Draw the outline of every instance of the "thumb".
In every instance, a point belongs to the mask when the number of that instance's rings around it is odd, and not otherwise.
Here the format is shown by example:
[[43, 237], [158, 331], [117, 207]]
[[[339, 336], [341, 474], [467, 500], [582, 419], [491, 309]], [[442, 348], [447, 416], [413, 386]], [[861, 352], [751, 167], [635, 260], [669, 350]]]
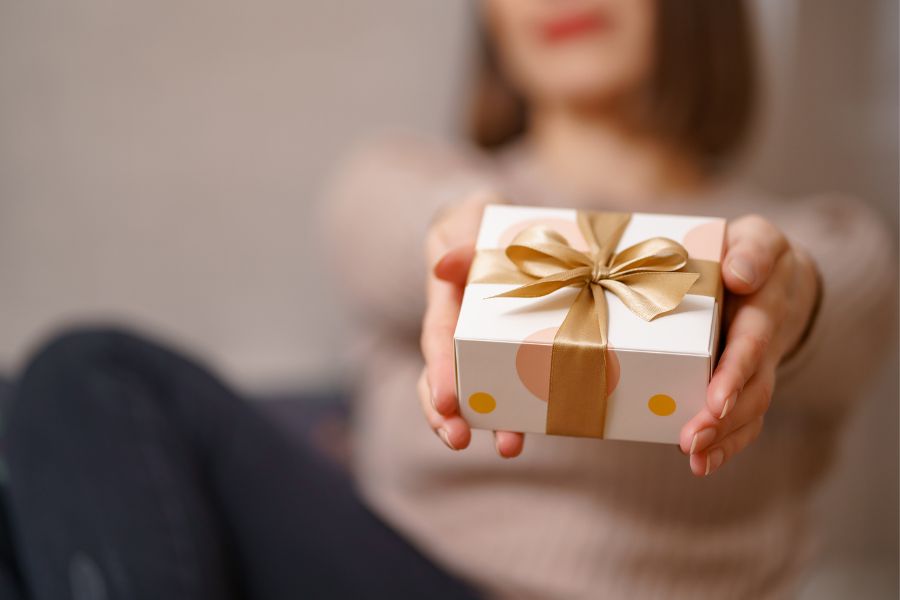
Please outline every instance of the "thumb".
[[754, 293], [765, 284], [780, 256], [788, 250], [788, 243], [780, 231], [768, 221], [755, 215], [750, 215], [730, 222], [727, 231], [728, 248], [722, 264], [722, 276], [726, 287], [730, 292], [743, 295]]
[[433, 272], [438, 279], [460, 286], [464, 286], [475, 254], [475, 249], [473, 244], [466, 244], [452, 249], [445, 253], [439, 260], [434, 267]]

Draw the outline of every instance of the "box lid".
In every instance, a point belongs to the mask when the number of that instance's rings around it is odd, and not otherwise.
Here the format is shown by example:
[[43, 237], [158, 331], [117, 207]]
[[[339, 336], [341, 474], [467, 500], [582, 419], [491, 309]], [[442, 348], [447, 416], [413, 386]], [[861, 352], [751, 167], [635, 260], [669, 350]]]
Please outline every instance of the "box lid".
[[[552, 343], [553, 335], [563, 320], [577, 292], [576, 288], [564, 288], [541, 298], [489, 298], [517, 286], [507, 284], [469, 284], [466, 289], [456, 330], [455, 338], [516, 343]], [[689, 294], [674, 311], [647, 322], [631, 312], [614, 294], [606, 292], [609, 309], [609, 344], [617, 350], [687, 354], [708, 356], [712, 352], [717, 314], [716, 298]], [[635, 213], [617, 248], [621, 250], [640, 241], [657, 236], [669, 237], [685, 245], [692, 258], [720, 261], [723, 245], [725, 221], [717, 218]], [[479, 250], [505, 247], [520, 230], [533, 225], [544, 224], [558, 231], [576, 248], [587, 249], [577, 226], [575, 210], [496, 205], [486, 207], [476, 246]]]

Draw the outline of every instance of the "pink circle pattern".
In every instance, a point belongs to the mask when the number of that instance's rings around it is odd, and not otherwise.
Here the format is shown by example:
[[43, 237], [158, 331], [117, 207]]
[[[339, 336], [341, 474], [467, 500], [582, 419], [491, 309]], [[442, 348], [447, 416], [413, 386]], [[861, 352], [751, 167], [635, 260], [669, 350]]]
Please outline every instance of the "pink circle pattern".
[[[549, 400], [550, 374], [550, 363], [552, 347], [552, 342], [558, 328], [548, 328], [536, 332], [528, 336], [519, 347], [516, 354], [516, 370], [521, 383], [536, 397], [545, 401]], [[612, 349], [608, 349], [607, 356], [607, 394], [611, 395], [619, 383], [621, 370], [619, 361], [616, 354]]]
[[722, 259], [723, 243], [725, 228], [725, 221], [719, 219], [692, 228], [685, 234], [682, 243], [691, 258], [718, 262]]

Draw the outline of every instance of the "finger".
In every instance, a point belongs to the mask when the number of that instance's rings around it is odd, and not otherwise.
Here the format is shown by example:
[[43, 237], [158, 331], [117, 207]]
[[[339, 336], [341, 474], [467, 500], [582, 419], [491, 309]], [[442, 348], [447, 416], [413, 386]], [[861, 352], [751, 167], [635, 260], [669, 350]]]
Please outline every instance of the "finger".
[[458, 411], [458, 400], [456, 396], [455, 373], [455, 356], [453, 344], [453, 336], [458, 318], [461, 300], [466, 279], [474, 254], [474, 245], [468, 244], [456, 248], [446, 253], [437, 263], [428, 279], [427, 289], [428, 305], [424, 319], [421, 343], [428, 373], [428, 380], [432, 394], [432, 401], [436, 410], [447, 417]]
[[444, 417], [444, 423], [436, 432], [439, 438], [452, 450], [463, 450], [469, 446], [471, 439], [471, 429], [464, 419], [460, 415], [456, 415], [449, 417]]
[[428, 382], [432, 396], [433, 405], [438, 412], [446, 416], [450, 416], [458, 411], [455, 380], [455, 358], [453, 337], [459, 314], [462, 292], [462, 287], [437, 279], [431, 276], [428, 285], [428, 305], [423, 321], [421, 340], [421, 346], [426, 365]]
[[452, 249], [442, 256], [436, 264], [433, 270], [434, 275], [439, 279], [460, 286], [464, 286], [473, 260], [475, 255], [475, 247], [469, 243]]
[[524, 440], [524, 434], [516, 432], [502, 431], [494, 431], [495, 447], [499, 455], [504, 458], [513, 458], [519, 456], [523, 450]]
[[482, 193], [473, 195], [444, 216], [438, 218], [426, 239], [426, 255], [430, 269], [426, 290], [428, 305], [423, 322], [421, 345], [426, 364], [433, 405], [438, 412], [448, 417], [458, 411], [458, 402], [456, 395], [453, 335], [458, 317], [464, 284], [474, 253], [474, 241], [481, 214], [486, 203], [495, 197]]
[[679, 439], [679, 448], [684, 455], [692, 455], [708, 447], [717, 440], [719, 423], [715, 416], [710, 413], [708, 409], [704, 408], [681, 427]]
[[690, 466], [692, 473], [696, 476], [707, 476], [719, 469], [729, 460], [755, 440], [762, 430], [764, 419], [760, 417], [751, 421], [742, 427], [736, 430], [706, 451], [690, 455]]
[[702, 410], [683, 427], [680, 438], [681, 451], [688, 454], [697, 454], [705, 451], [747, 424], [765, 415], [770, 405], [774, 388], [775, 370], [772, 364], [768, 363], [757, 372], [740, 393], [734, 410], [722, 420], [707, 409]]
[[419, 398], [422, 411], [430, 427], [434, 430], [436, 430], [443, 425], [445, 418], [434, 409], [430, 399], [431, 393], [429, 389], [426, 376], [424, 369], [417, 382], [417, 393]]
[[430, 394], [424, 371], [417, 385], [422, 410], [429, 425], [438, 437], [452, 450], [461, 450], [467, 448], [471, 439], [471, 430], [463, 418], [457, 415], [446, 417], [434, 410], [430, 400]]
[[729, 222], [727, 234], [727, 251], [722, 264], [722, 274], [725, 287], [730, 291], [737, 294], [750, 294], [759, 289], [768, 278], [779, 257], [788, 250], [788, 243], [780, 231], [768, 221], [756, 215], [751, 215]]
[[767, 352], [772, 333], [772, 324], [755, 314], [739, 315], [741, 319], [761, 321], [756, 327], [751, 329], [741, 322], [743, 328], [740, 332], [729, 336], [725, 349], [707, 388], [706, 405], [709, 411], [719, 419], [724, 419], [734, 408], [740, 393], [746, 384], [759, 368]]
[[729, 323], [725, 349], [707, 389], [707, 407], [722, 419], [732, 410], [742, 387], [766, 360], [775, 362], [784, 350], [784, 343], [779, 336], [790, 308], [788, 299], [790, 282], [791, 256], [785, 253], [779, 260], [767, 284], [755, 294], [738, 299], [734, 297], [736, 307]]

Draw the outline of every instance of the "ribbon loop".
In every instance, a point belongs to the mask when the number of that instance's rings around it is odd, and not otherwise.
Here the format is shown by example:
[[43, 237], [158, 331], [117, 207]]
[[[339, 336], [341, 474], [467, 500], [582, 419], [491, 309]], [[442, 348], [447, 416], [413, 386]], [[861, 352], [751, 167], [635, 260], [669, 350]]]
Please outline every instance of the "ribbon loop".
[[688, 252], [678, 242], [664, 237], [655, 237], [633, 245], [616, 254], [613, 260], [612, 271], [616, 274], [622, 274], [645, 271], [675, 271], [685, 267], [688, 257]]
[[545, 277], [556, 273], [562, 270], [567, 270], [579, 267], [592, 266], [592, 261], [587, 255], [571, 247], [565, 237], [553, 230], [540, 226], [534, 226], [526, 229], [515, 236], [505, 252], [510, 261], [522, 272], [533, 277]]

